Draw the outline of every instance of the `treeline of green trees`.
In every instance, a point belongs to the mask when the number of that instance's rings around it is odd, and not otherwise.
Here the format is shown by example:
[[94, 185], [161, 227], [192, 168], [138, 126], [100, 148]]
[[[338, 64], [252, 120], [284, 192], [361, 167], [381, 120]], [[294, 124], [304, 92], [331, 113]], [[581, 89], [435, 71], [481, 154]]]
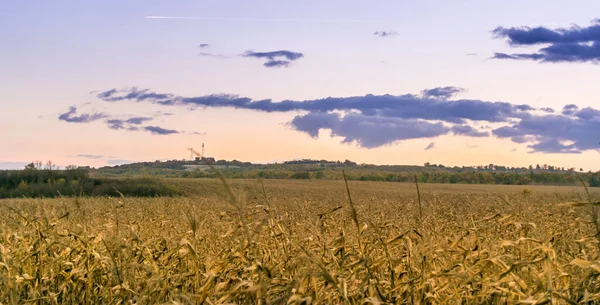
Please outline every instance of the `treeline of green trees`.
[[92, 178], [89, 174], [89, 169], [72, 167], [65, 170], [45, 169], [29, 167], [24, 170], [8, 170], [0, 171], [0, 198], [37, 197], [80, 196], [119, 196], [119, 192], [127, 196], [166, 196], [181, 195], [180, 191], [170, 186], [164, 185], [155, 179], [145, 178], [129, 178], [125, 179], [105, 178]]
[[[573, 172], [538, 172], [532, 171], [528, 173], [506, 172], [425, 172], [414, 173], [406, 172], [395, 172], [365, 171], [350, 168], [346, 170], [346, 175], [349, 180], [397, 182], [414, 182], [416, 176], [418, 182], [427, 183], [470, 184], [495, 184], [516, 185], [543, 184], [552, 185], [578, 185], [582, 180], [592, 187], [600, 187], [600, 173], [592, 174], [588, 173], [580, 174]], [[311, 171], [262, 170], [246, 171], [224, 171], [223, 174], [229, 179], [242, 178], [250, 179], [254, 178], [267, 179], [317, 179], [338, 180], [343, 179], [341, 170], [322, 170], [316, 169]], [[188, 171], [183, 173], [181, 177], [194, 178], [215, 178], [216, 173], [208, 171]]]

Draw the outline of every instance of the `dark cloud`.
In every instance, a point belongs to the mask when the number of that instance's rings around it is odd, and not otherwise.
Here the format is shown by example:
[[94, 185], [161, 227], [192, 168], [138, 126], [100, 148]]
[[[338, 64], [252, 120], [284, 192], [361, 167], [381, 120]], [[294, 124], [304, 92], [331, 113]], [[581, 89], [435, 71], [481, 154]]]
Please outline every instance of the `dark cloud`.
[[441, 123], [434, 123], [421, 120], [396, 118], [389, 118], [378, 116], [367, 116], [355, 113], [348, 114], [343, 117], [339, 114], [333, 113], [327, 114], [317, 112], [295, 117], [289, 124], [295, 129], [304, 132], [315, 138], [319, 129], [327, 129], [331, 131], [332, 136], [338, 136], [343, 138], [342, 143], [356, 143], [359, 147], [372, 148], [388, 145], [398, 141], [412, 139], [427, 138], [431, 138], [447, 134], [451, 131], [450, 128]]
[[[126, 90], [118, 91], [117, 89], [113, 89], [103, 92], [98, 93], [97, 97], [103, 100], [108, 101], [134, 100], [134, 98], [137, 102], [150, 101], [165, 100], [175, 97], [170, 94], [161, 94], [150, 92], [149, 93], [147, 89], [143, 90], [138, 90], [135, 88], [131, 88]], [[122, 96], [114, 96], [117, 94], [127, 92], [129, 92]]]
[[71, 105], [68, 112], [59, 115], [58, 119], [66, 122], [75, 123], [87, 123], [102, 119], [107, 117], [109, 115], [102, 113], [89, 113], [91, 114], [86, 113], [77, 115], [77, 107]]
[[489, 136], [489, 133], [478, 132], [469, 126], [456, 125], [451, 127], [439, 122], [435, 123], [417, 119], [390, 118], [378, 116], [371, 116], [353, 113], [342, 116], [336, 113], [313, 112], [305, 115], [297, 115], [288, 125], [299, 131], [304, 132], [314, 138], [317, 138], [320, 130], [330, 130], [332, 135], [343, 137], [342, 143], [350, 143], [355, 142], [359, 147], [373, 148], [391, 144], [398, 141], [404, 140], [426, 138], [432, 138], [453, 133], [459, 135], [463, 135], [477, 137]]
[[296, 116], [289, 124], [298, 131], [302, 131], [308, 134], [313, 138], [317, 138], [319, 134], [319, 129], [331, 129], [332, 127], [337, 125], [341, 117], [337, 114], [325, 112], [315, 112], [308, 115], [300, 116]]
[[202, 43], [204, 44], [200, 44], [199, 47], [200, 48], [208, 48], [210, 45], [206, 43]]
[[434, 142], [429, 143], [424, 149], [424, 150], [428, 151], [426, 150], [430, 150], [436, 148], [436, 143]]
[[[299, 101], [285, 100], [281, 102], [274, 102], [270, 99], [258, 100], [226, 94], [217, 94], [194, 97], [184, 97], [171, 94], [154, 93], [146, 89], [142, 90], [132, 88], [123, 90], [112, 89], [98, 94], [98, 98], [108, 102], [125, 101], [156, 103], [162, 105], [171, 105], [245, 109], [269, 112], [310, 111], [324, 112], [338, 110], [355, 110], [368, 115], [379, 115], [385, 117], [412, 119], [438, 120], [460, 124], [464, 124], [468, 120], [477, 120], [493, 122], [503, 122], [511, 118], [519, 118], [531, 115], [527, 110], [534, 109], [527, 105], [515, 105], [504, 102], [493, 102], [463, 99], [455, 100], [447, 100], [409, 94], [403, 95], [371, 95], [348, 97], [330, 97], [322, 99]], [[439, 96], [447, 96], [458, 89], [451, 87], [443, 87], [448, 89], [440, 90], [439, 88], [426, 90], [423, 92], [435, 92]]]
[[398, 33], [394, 31], [378, 31], [374, 32], [374, 35], [380, 37], [388, 37], [397, 35]]
[[565, 144], [561, 143], [558, 139], [550, 138], [552, 139], [547, 139], [534, 144], [528, 145], [528, 147], [532, 149], [532, 152], [536, 152], [540, 151], [547, 152], [559, 153], [574, 154], [580, 154], [582, 151], [578, 150], [574, 144]]
[[[287, 124], [294, 129], [305, 133], [314, 138], [318, 138], [320, 130], [329, 130], [333, 136], [343, 137], [343, 143], [355, 143], [362, 147], [372, 148], [410, 139], [429, 138], [452, 134], [470, 137], [486, 137], [492, 135], [501, 138], [508, 138], [517, 143], [527, 144], [532, 152], [553, 153], [573, 153], [600, 148], [598, 144], [600, 136], [600, 110], [588, 107], [580, 109], [574, 105], [568, 105], [558, 114], [550, 113], [549, 108], [539, 109], [527, 105], [467, 99], [455, 99], [453, 95], [464, 90], [454, 87], [441, 87], [422, 91], [420, 94], [390, 95], [371, 95], [347, 97], [331, 97], [303, 101], [285, 100], [277, 103], [269, 99], [259, 100], [227, 94], [218, 94], [190, 97], [159, 93], [133, 88], [122, 90], [113, 89], [96, 94], [101, 99], [108, 102], [129, 101], [151, 103], [169, 106], [225, 108], [245, 109], [266, 112], [307, 112], [294, 118]], [[472, 126], [485, 126], [481, 130]], [[485, 129], [493, 129], [491, 134]]]
[[545, 27], [515, 27], [509, 28], [499, 27], [492, 31], [494, 38], [506, 39], [509, 46], [520, 46], [547, 45], [539, 49], [537, 53], [516, 53], [512, 54], [500, 53], [495, 53], [493, 58], [498, 59], [531, 60], [545, 62], [589, 62], [596, 63], [600, 61], [600, 23], [596, 20], [588, 27], [573, 26], [569, 28], [562, 28], [552, 29]]
[[[159, 111], [154, 113], [154, 117], [138, 116], [131, 117], [127, 119], [122, 119], [103, 113], [97, 113], [77, 115], [77, 107], [71, 106], [69, 111], [60, 115], [58, 120], [61, 120], [72, 123], [89, 123], [101, 119], [105, 119], [104, 123], [111, 129], [116, 130], [139, 131], [146, 131], [158, 135], [166, 135], [184, 133], [179, 131], [168, 129], [156, 126], [140, 126], [145, 123], [154, 120], [155, 117], [171, 115], [173, 114]], [[144, 93], [142, 94], [134, 94], [137, 98], [148, 100], [152, 98], [157, 98], [164, 97], [164, 95], [148, 94]], [[104, 96], [108, 101], [110, 99], [111, 92], [98, 93], [98, 97]], [[78, 157], [90, 157], [93, 155], [80, 155]], [[202, 133], [193, 133], [197, 135]], [[118, 101], [119, 99], [111, 101]], [[131, 98], [134, 95], [130, 95]], [[117, 91], [112, 92], [116, 93]]]
[[125, 129], [125, 124], [123, 120], [115, 119], [108, 119], [110, 120], [106, 120], [106, 123], [110, 129], [119, 130]]
[[468, 125], [456, 125], [452, 127], [452, 132], [457, 135], [469, 136], [470, 137], [485, 137], [489, 136], [489, 132], [483, 132], [479, 131]]
[[146, 126], [142, 128], [142, 129], [156, 135], [163, 135], [178, 134], [179, 132], [180, 131], [167, 129], [156, 126]]
[[131, 131], [138, 130], [138, 128], [131, 125], [140, 125], [144, 123], [145, 122], [153, 120], [153, 118], [149, 117], [133, 117], [125, 120], [121, 119], [109, 119], [105, 121], [109, 128], [116, 130], [121, 130], [125, 129]]
[[577, 106], [573, 104], [568, 104], [563, 107], [562, 114], [567, 115], [571, 115], [573, 114], [579, 109], [578, 106]]
[[510, 138], [513, 142], [520, 143], [532, 143], [528, 146], [532, 152], [555, 153], [580, 153], [587, 150], [596, 150], [600, 148], [600, 114], [584, 118], [578, 117], [576, 112], [573, 116], [569, 115], [554, 115], [534, 116], [523, 119], [516, 123], [492, 130], [493, 135], [502, 138]]
[[149, 117], [133, 117], [126, 120], [125, 119], [125, 123], [136, 125], [139, 125], [145, 122], [153, 120], [153, 118]]
[[600, 41], [600, 24], [597, 19], [590, 26], [586, 27], [574, 26], [567, 28], [550, 29], [546, 27], [517, 27], [509, 28], [499, 27], [494, 30], [493, 31], [494, 36], [500, 38], [506, 38], [509, 44], [514, 46], [531, 45], [543, 44], [562, 43], [577, 43], [593, 41]]
[[492, 58], [497, 59], [522, 59], [516, 56], [503, 53], [500, 53], [496, 52]]
[[437, 98], [448, 99], [458, 94], [466, 91], [465, 89], [451, 86], [446, 86], [448, 87], [438, 87], [436, 88], [423, 90], [421, 93], [423, 97], [428, 98]]
[[574, 116], [581, 119], [587, 120], [600, 118], [600, 111], [592, 108], [591, 107], [587, 107], [573, 113]]
[[553, 113], [555, 112], [554, 109], [547, 107], [543, 108], [540, 108], [540, 110], [548, 113]]
[[266, 59], [266, 61], [263, 65], [266, 67], [287, 67], [292, 62], [300, 59], [304, 57], [302, 53], [285, 50], [278, 50], [280, 51], [265, 52], [261, 52], [247, 51], [241, 56], [246, 57], [251, 57], [261, 59]]

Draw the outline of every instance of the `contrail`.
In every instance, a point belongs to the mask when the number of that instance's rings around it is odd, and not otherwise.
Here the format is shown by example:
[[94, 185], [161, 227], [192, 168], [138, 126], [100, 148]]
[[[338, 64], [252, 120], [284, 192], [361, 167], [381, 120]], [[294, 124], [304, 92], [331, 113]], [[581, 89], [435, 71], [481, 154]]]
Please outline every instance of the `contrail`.
[[206, 20], [241, 21], [258, 21], [281, 22], [316, 22], [339, 23], [382, 23], [385, 21], [379, 20], [348, 20], [326, 19], [304, 19], [282, 18], [237, 18], [215, 17], [202, 17], [180, 16], [171, 16], [152, 15], [143, 17], [146, 19], [174, 19], [197, 20]]
[[145, 16], [146, 19], [195, 19], [190, 17], [174, 16]]

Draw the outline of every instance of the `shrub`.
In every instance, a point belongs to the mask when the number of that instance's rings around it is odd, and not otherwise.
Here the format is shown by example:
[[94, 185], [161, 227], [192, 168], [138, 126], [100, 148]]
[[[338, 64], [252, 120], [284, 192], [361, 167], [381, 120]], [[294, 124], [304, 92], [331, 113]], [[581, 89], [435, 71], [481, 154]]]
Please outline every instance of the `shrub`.
[[310, 173], [308, 172], [296, 172], [289, 177], [292, 179], [310, 179]]

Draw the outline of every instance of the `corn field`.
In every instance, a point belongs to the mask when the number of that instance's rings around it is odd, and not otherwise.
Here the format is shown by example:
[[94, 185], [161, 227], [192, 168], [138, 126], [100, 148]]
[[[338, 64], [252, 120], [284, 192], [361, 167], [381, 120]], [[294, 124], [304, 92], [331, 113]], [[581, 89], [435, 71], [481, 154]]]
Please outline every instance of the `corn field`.
[[9, 199], [0, 201], [0, 304], [378, 304], [592, 304], [600, 302], [600, 222], [597, 218], [598, 192], [588, 193], [584, 188], [558, 187], [481, 186], [329, 181], [256, 181], [164, 180], [186, 191], [187, 196], [168, 198], [106, 198]]

